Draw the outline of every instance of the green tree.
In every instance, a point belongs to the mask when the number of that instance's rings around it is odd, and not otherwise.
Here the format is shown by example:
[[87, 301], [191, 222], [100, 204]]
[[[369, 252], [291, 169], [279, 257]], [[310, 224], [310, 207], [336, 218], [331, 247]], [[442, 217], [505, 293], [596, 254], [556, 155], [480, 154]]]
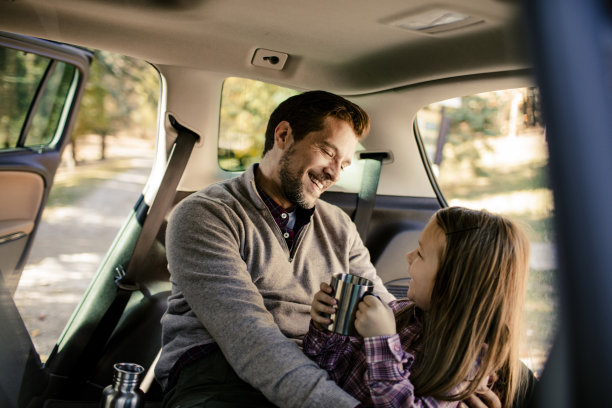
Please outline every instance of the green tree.
[[98, 50], [94, 50], [94, 57], [90, 69], [90, 75], [82, 101], [81, 107], [72, 138], [74, 153], [77, 140], [89, 134], [98, 134], [101, 140], [100, 159], [104, 159], [106, 155], [106, 137], [111, 134], [115, 134], [121, 131], [133, 132], [142, 137], [153, 137], [153, 130], [156, 119], [159, 90], [159, 76], [156, 70], [144, 61], [116, 54]]
[[440, 136], [447, 144], [445, 148], [454, 150], [452, 154], [444, 155], [445, 159], [451, 157], [458, 162], [466, 163], [471, 167], [474, 174], [478, 176], [486, 176], [487, 172], [481, 165], [481, 152], [490, 148], [487, 142], [489, 136], [495, 136], [500, 135], [500, 115], [506, 115], [507, 107], [495, 93], [483, 95], [473, 95], [460, 98], [460, 106], [455, 108], [449, 107], [443, 110], [443, 116], [449, 119], [448, 133]]
[[95, 57], [90, 67], [89, 78], [84, 95], [82, 99], [78, 117], [73, 131], [72, 138], [73, 156], [75, 163], [78, 163], [77, 144], [78, 139], [90, 133], [101, 135], [101, 159], [105, 159], [105, 138], [109, 131], [111, 120], [111, 113], [106, 108], [106, 101], [108, 93], [104, 85], [104, 79], [106, 71], [105, 65], [100, 62], [100, 51], [95, 51]]

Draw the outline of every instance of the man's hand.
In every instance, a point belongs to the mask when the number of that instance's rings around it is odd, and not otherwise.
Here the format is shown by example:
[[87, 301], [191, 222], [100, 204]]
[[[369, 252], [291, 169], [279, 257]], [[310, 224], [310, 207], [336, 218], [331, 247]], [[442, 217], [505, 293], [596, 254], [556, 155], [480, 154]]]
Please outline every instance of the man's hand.
[[391, 308], [376, 297], [367, 295], [363, 299], [359, 304], [356, 314], [355, 327], [358, 333], [363, 337], [373, 337], [387, 335], [392, 335], [396, 333], [396, 326], [395, 317]]
[[329, 316], [330, 315], [336, 313], [337, 304], [337, 300], [331, 296], [332, 288], [329, 284], [323, 282], [320, 286], [320, 291], [315, 294], [311, 305], [310, 314], [315, 326], [320, 329], [325, 329], [332, 321]]

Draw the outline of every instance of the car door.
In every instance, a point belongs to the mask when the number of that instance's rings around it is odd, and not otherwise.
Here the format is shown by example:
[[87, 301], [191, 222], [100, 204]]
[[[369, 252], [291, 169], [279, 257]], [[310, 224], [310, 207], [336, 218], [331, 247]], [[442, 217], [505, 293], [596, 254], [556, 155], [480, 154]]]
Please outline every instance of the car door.
[[[64, 148], [69, 143], [71, 131], [87, 79], [91, 53], [85, 50], [42, 40], [0, 32], [0, 324], [2, 328], [0, 336], [0, 364], [2, 371], [0, 378], [0, 407], [18, 406], [29, 398], [27, 394], [45, 382], [41, 365], [12, 297], [27, 259], [28, 254]], [[23, 379], [28, 378], [27, 384]]]
[[70, 141], [70, 135], [79, 102], [87, 77], [90, 55], [88, 51], [40, 40], [0, 33], [0, 157], [0, 272], [5, 285], [11, 293], [15, 290], [25, 263], [40, 217], [65, 145]]

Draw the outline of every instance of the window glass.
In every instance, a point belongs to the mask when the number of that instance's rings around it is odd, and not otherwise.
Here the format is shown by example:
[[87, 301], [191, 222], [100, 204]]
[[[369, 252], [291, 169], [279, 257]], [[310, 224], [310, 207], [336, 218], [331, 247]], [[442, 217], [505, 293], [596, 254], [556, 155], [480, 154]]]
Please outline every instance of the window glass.
[[521, 88], [472, 95], [446, 100], [426, 106], [418, 112], [416, 126], [437, 186], [448, 204], [488, 210], [507, 215], [524, 225], [531, 241], [531, 269], [526, 305], [524, 342], [521, 358], [537, 375], [541, 372], [550, 350], [557, 319], [557, 300], [554, 280], [556, 273], [555, 241], [552, 224], [554, 207], [548, 175], [548, 154], [545, 131], [538, 104], [538, 90], [534, 88]]
[[280, 103], [289, 97], [298, 94], [298, 91], [263, 82], [241, 78], [228, 78], [224, 81], [221, 102], [218, 153], [219, 166], [225, 171], [244, 171], [250, 164], [260, 161], [264, 146], [266, 128], [270, 114]]
[[71, 105], [70, 100], [74, 95], [77, 76], [77, 72], [75, 67], [62, 62], [58, 62], [50, 67], [49, 79], [42, 93], [41, 99], [34, 114], [31, 126], [26, 137], [25, 146], [33, 146], [48, 145], [59, 138], [63, 129], [61, 118], [66, 116]]
[[51, 61], [50, 59], [33, 54], [4, 47], [0, 47], [0, 92], [2, 96], [0, 100], [0, 149], [15, 148], [25, 123], [30, 106], [35, 97], [39, 85]]

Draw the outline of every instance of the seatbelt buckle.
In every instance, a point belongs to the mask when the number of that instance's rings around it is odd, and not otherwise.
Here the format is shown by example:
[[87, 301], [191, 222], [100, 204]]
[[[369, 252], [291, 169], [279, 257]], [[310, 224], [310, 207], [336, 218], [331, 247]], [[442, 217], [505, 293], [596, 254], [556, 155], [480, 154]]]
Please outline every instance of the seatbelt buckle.
[[115, 268], [116, 275], [114, 280], [117, 287], [124, 290], [131, 291], [135, 291], [139, 289], [139, 285], [129, 282], [125, 282], [124, 279], [126, 275], [126, 271], [122, 265], [120, 265]]

